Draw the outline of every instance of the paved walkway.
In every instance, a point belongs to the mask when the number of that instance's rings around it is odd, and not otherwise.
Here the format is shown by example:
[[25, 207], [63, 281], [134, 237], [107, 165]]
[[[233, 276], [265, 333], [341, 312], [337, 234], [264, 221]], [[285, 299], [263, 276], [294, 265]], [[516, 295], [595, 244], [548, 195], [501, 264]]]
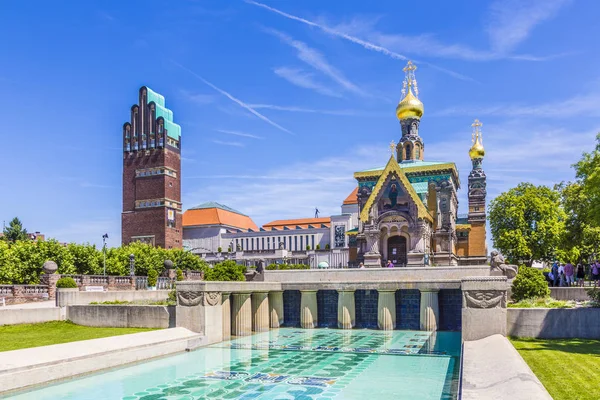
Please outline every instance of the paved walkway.
[[0, 297], [0, 310], [9, 309], [26, 309], [47, 308], [51, 308], [56, 307], [55, 300], [42, 301], [36, 302], [27, 303], [11, 305], [2, 306], [2, 300]]

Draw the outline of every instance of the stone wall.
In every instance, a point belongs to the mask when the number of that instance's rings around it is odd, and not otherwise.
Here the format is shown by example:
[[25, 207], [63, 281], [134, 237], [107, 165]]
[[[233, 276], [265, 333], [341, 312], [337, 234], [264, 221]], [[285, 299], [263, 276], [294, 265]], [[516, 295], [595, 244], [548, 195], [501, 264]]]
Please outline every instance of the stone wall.
[[600, 308], [553, 309], [527, 309], [509, 308], [507, 311], [507, 332], [509, 336], [524, 337], [529, 337], [545, 339], [574, 338], [587, 339], [600, 339]]
[[118, 305], [73, 305], [67, 307], [66, 318], [78, 325], [97, 327], [116, 327], [139, 328], [169, 328], [175, 326], [175, 306]]
[[5, 309], [0, 309], [0, 325], [6, 325], [25, 324], [38, 323], [52, 321], [64, 320], [65, 316], [61, 309], [57, 307], [48, 308], [47, 306], [43, 308]]
[[87, 292], [75, 290], [69, 290], [59, 289], [57, 293], [56, 305], [62, 307], [72, 305], [87, 305], [93, 302], [101, 303], [107, 301], [127, 301], [131, 302], [156, 301], [163, 301], [168, 298], [169, 290], [159, 290], [153, 291], [149, 290], [131, 291], [118, 291], [96, 292]]
[[587, 295], [586, 288], [576, 287], [550, 287], [551, 297], [557, 300], [568, 300], [583, 301], [590, 300], [589, 296]]
[[304, 282], [364, 282], [387, 281], [428, 281], [458, 279], [473, 276], [490, 276], [490, 266], [479, 266], [443, 267], [419, 267], [385, 268], [347, 269], [335, 269], [319, 270], [315, 269], [305, 270], [273, 270], [265, 271], [264, 276], [264, 282], [280, 282], [284, 283], [289, 282], [299, 283]]

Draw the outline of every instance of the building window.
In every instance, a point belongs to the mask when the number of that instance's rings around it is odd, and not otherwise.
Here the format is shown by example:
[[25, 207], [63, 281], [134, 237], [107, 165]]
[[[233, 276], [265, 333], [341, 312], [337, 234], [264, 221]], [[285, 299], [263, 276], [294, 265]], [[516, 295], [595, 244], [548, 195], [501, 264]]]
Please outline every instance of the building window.
[[314, 249], [315, 249], [315, 235], [311, 235], [311, 248]]
[[264, 237], [262, 238], [261, 239], [261, 249], [264, 250], [265, 248], [265, 241]]
[[249, 240], [250, 239], [246, 238], [246, 249], [249, 249]]
[[294, 251], [298, 251], [298, 237], [296, 236], [294, 236]]
[[289, 250], [292, 250], [292, 238], [290, 235], [288, 238], [288, 246]]
[[344, 247], [345, 245], [345, 226], [341, 225], [337, 225], [336, 224], [334, 233], [335, 247]]
[[300, 250], [303, 250], [304, 249], [303, 242], [303, 236], [300, 236]]

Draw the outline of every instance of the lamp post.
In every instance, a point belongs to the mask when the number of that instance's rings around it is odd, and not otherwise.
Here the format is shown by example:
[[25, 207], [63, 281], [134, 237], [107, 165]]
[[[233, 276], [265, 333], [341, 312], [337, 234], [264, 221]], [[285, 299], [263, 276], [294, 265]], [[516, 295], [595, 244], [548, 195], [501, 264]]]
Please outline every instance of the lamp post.
[[134, 254], [130, 254], [129, 258], [130, 264], [130, 276], [134, 276], [135, 274], [135, 258]]
[[106, 239], [108, 239], [108, 234], [106, 233], [102, 236], [103, 242], [103, 272], [104, 276], [106, 276]]

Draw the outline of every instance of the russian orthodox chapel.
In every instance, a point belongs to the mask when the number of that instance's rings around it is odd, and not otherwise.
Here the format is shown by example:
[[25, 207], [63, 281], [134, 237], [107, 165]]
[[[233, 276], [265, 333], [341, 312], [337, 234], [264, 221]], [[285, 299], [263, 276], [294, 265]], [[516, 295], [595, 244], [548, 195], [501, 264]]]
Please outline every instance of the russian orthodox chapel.
[[382, 267], [390, 260], [395, 266], [416, 265], [469, 265], [485, 263], [487, 258], [485, 201], [486, 195], [486, 177], [481, 165], [485, 154], [481, 134], [481, 123], [477, 120], [473, 123], [472, 144], [469, 153], [472, 163], [472, 169], [468, 177], [468, 215], [459, 217], [457, 191], [460, 187], [459, 173], [454, 162], [427, 161], [425, 155], [425, 144], [419, 132], [420, 121], [424, 112], [424, 105], [419, 99], [415, 73], [416, 67], [410, 60], [404, 69], [405, 75], [402, 92], [402, 99], [396, 107], [396, 115], [400, 123], [402, 135], [397, 145], [391, 142], [392, 154], [385, 167], [356, 172], [354, 176], [358, 184], [357, 194], [359, 218], [355, 244], [356, 262], [363, 262], [368, 267]]

